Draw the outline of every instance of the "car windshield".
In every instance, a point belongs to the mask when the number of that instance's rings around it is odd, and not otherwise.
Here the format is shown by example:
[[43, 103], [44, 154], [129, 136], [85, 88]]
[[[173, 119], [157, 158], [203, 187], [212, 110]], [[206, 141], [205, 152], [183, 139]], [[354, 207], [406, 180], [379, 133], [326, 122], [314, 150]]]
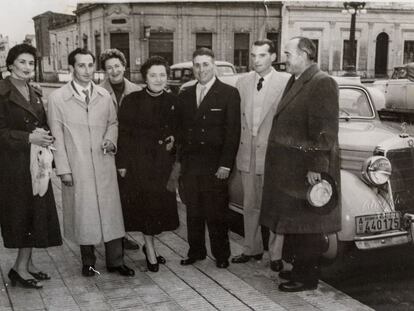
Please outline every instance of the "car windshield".
[[339, 105], [339, 118], [372, 118], [375, 116], [369, 101], [366, 93], [359, 89], [355, 88], [340, 88]]
[[225, 65], [218, 65], [217, 68], [218, 72], [218, 76], [226, 76], [233, 75], [235, 74], [234, 70], [231, 66]]
[[173, 80], [188, 81], [193, 79], [193, 75], [192, 68], [178, 68], [176, 69], [172, 69], [171, 71], [170, 78]]

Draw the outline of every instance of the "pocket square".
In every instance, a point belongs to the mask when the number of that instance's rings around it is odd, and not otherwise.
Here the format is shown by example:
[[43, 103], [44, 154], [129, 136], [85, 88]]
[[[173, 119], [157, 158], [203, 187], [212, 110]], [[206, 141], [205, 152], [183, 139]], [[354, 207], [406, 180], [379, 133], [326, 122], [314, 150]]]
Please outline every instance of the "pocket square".
[[222, 109], [216, 108], [212, 108], [211, 111], [222, 111]]

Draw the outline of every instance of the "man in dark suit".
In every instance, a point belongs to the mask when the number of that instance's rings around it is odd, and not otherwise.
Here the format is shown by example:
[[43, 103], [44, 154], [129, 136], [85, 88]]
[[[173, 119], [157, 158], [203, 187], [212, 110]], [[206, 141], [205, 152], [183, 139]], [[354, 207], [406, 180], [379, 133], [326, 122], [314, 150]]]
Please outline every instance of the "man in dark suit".
[[287, 71], [292, 74], [276, 112], [269, 136], [265, 165], [265, 173], [260, 222], [274, 232], [287, 235], [287, 241], [294, 241], [293, 248], [294, 259], [291, 273], [282, 272], [278, 275], [290, 281], [279, 285], [281, 291], [293, 292], [317, 288], [320, 271], [319, 261], [324, 248], [324, 234], [338, 232], [341, 228], [340, 206], [338, 204], [325, 214], [319, 214], [312, 210], [307, 201], [307, 191], [310, 185], [314, 185], [321, 181], [321, 172], [330, 175], [334, 181], [334, 186], [339, 193], [339, 178], [340, 180], [338, 141], [338, 88], [335, 80], [321, 71], [315, 62], [316, 48], [310, 39], [303, 37], [297, 37], [290, 40], [285, 48]]
[[222, 268], [229, 267], [228, 259], [230, 255], [230, 250], [228, 236], [227, 210], [228, 206], [228, 181], [238, 147], [240, 135], [240, 97], [237, 89], [221, 82], [215, 75], [214, 53], [205, 47], [193, 52], [193, 70], [198, 83], [181, 92], [179, 96], [178, 115], [180, 127], [179, 144], [179, 161], [181, 165], [181, 175], [180, 179], [181, 187], [180, 193], [187, 208], [187, 225], [189, 249], [188, 258], [181, 261], [181, 265], [189, 265], [206, 258], [205, 235], [205, 222], [208, 227], [212, 253], [216, 260], [217, 267]]

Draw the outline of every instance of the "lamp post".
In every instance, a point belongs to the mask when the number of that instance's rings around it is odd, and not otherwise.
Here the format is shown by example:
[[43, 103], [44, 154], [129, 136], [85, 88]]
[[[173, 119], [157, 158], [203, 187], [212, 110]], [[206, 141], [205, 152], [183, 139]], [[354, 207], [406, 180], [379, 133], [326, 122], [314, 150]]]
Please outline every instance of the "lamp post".
[[344, 2], [344, 8], [342, 11], [343, 14], [351, 14], [350, 37], [349, 36], [350, 45], [348, 50], [347, 48], [347, 53], [346, 58], [348, 61], [348, 66], [344, 69], [347, 71], [346, 76], [356, 76], [356, 54], [355, 33], [356, 15], [362, 14], [366, 14], [365, 2]]

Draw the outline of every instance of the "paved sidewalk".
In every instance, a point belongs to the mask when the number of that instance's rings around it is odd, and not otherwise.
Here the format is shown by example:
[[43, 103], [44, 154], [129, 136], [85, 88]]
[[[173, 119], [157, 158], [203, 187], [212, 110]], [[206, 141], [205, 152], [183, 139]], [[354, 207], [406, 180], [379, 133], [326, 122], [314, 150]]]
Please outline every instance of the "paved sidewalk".
[[[0, 311], [19, 310], [56, 310], [60, 311], [71, 310], [135, 310], [173, 311], [184, 310], [192, 311], [223, 310], [235, 311], [252, 310], [274, 311], [283, 310], [298, 310], [305, 311], [324, 310], [328, 311], [341, 310], [373, 310], [326, 284], [321, 281], [317, 290], [298, 293], [283, 293], [278, 291], [277, 287], [280, 281], [276, 273], [270, 271], [267, 256], [261, 261], [244, 264], [231, 264], [228, 269], [217, 269], [211, 255], [206, 260], [198, 262], [192, 266], [182, 267], [178, 261], [186, 256], [188, 246], [186, 242], [185, 207], [179, 206], [181, 226], [177, 231], [165, 233], [159, 236], [156, 241], [157, 251], [167, 259], [166, 265], [161, 265], [158, 273], [149, 272], [146, 268], [145, 258], [142, 251], [126, 251], [126, 264], [136, 270], [136, 275], [133, 279], [106, 273], [104, 261], [104, 249], [102, 245], [97, 247], [98, 259], [96, 267], [101, 273], [98, 277], [86, 278], [81, 276], [79, 247], [65, 240], [63, 246], [34, 251], [34, 259], [41, 269], [51, 274], [52, 280], [44, 282], [43, 290], [34, 290], [10, 286], [7, 274], [16, 256], [16, 250], [5, 249], [0, 240]], [[241, 252], [242, 237], [232, 233], [231, 238], [232, 253], [237, 254]], [[55, 195], [60, 219], [62, 214], [60, 189], [54, 180]], [[130, 237], [142, 245], [144, 240], [139, 233], [129, 233]]]

